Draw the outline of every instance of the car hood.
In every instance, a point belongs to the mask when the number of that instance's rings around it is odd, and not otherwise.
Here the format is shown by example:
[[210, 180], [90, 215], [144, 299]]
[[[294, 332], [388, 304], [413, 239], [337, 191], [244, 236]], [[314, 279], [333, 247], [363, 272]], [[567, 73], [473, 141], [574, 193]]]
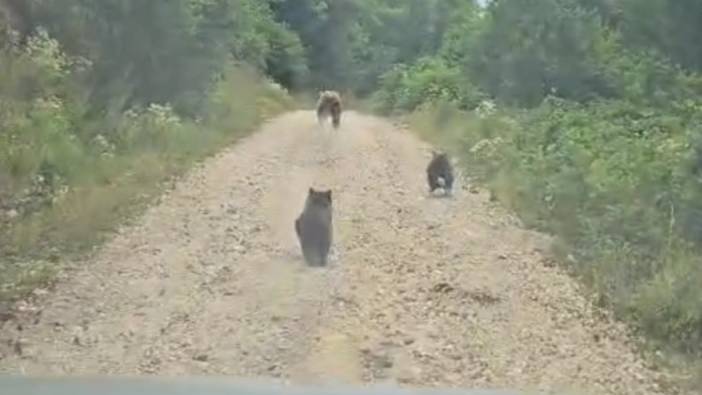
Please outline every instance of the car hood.
[[0, 376], [0, 392], [7, 395], [182, 395], [304, 395], [447, 395], [524, 395], [528, 393], [505, 390], [436, 389], [416, 389], [385, 385], [354, 387], [343, 385], [334, 386], [330, 385], [318, 387], [286, 385], [281, 382], [272, 382], [261, 380], [240, 380], [225, 378], [209, 378], [205, 377], [187, 378], [141, 377], [43, 377], [21, 376]]

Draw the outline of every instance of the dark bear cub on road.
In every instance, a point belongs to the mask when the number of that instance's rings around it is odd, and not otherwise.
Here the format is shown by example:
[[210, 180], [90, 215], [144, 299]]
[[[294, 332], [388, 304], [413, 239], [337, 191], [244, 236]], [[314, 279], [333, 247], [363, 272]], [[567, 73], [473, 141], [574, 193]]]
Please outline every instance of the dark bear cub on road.
[[332, 205], [331, 190], [323, 191], [316, 191], [310, 187], [303, 211], [295, 221], [295, 228], [301, 247], [304, 258], [308, 265], [313, 266], [326, 266], [327, 260], [332, 240]]
[[438, 188], [442, 188], [447, 195], [451, 194], [454, 179], [453, 172], [453, 168], [446, 154], [432, 151], [432, 158], [426, 170], [430, 192], [431, 194]]
[[332, 120], [332, 124], [335, 129], [339, 127], [342, 109], [341, 99], [339, 93], [335, 91], [321, 91], [319, 97], [317, 104], [317, 117], [320, 124], [328, 117], [331, 116]]

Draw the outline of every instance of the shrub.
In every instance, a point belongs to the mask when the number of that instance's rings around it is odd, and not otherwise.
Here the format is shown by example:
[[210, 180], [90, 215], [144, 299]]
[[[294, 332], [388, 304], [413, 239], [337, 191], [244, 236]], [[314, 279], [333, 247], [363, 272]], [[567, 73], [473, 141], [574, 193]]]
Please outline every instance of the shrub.
[[161, 182], [181, 173], [191, 165], [241, 136], [254, 130], [261, 121], [290, 107], [291, 102], [285, 90], [243, 66], [230, 65], [204, 95], [204, 110], [195, 119], [180, 115], [166, 102], [133, 107], [127, 111], [97, 115], [84, 111], [78, 75], [87, 64], [68, 57], [45, 32], [41, 31], [29, 40], [26, 47], [10, 46], [0, 54], [0, 62], [10, 73], [0, 75], [0, 225], [0, 301], [16, 298], [51, 279], [60, 266], [59, 258], [93, 245], [144, 202], [158, 193]]
[[693, 173], [699, 158], [696, 150], [702, 117], [702, 108], [689, 102], [674, 112], [636, 105], [622, 101], [597, 101], [586, 105], [550, 98], [533, 111], [496, 110], [492, 113], [482, 110], [469, 113], [446, 109], [444, 105], [426, 107], [412, 115], [413, 122], [423, 135], [453, 151], [477, 180], [485, 183], [500, 201], [520, 214], [527, 224], [558, 235], [563, 260], [590, 285], [602, 304], [629, 318], [654, 339], [689, 353], [702, 353], [702, 292], [699, 287], [702, 269], [699, 263], [702, 245], [695, 231], [698, 222], [690, 221], [691, 214], [700, 210], [702, 188]]
[[439, 58], [425, 58], [410, 66], [400, 65], [382, 76], [380, 88], [373, 99], [378, 110], [385, 113], [396, 111], [411, 111], [424, 103], [432, 103], [440, 101], [454, 103], [461, 109], [473, 109], [483, 97], [463, 76], [458, 68], [452, 67]]

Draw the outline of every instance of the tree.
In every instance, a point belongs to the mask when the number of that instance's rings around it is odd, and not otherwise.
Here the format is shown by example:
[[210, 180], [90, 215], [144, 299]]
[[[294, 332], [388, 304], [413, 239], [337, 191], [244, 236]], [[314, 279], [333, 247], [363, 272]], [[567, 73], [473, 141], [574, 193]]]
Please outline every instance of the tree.
[[172, 102], [181, 113], [192, 113], [198, 109], [208, 87], [231, 58], [253, 65], [263, 72], [269, 71], [275, 77], [288, 80], [299, 78], [306, 72], [301, 45], [298, 38], [283, 26], [275, 22], [267, 1], [244, 0], [107, 0], [98, 2], [87, 0], [27, 0], [23, 8], [15, 7], [15, 14], [22, 15], [23, 24], [31, 24], [27, 32], [43, 26], [63, 44], [68, 53], [82, 56], [91, 61], [92, 67], [86, 79], [89, 100], [95, 110], [112, 109], [119, 111], [132, 106], [158, 102]]
[[655, 49], [687, 69], [698, 71], [702, 70], [702, 48], [697, 44], [697, 40], [702, 36], [702, 2], [691, 0], [651, 0], [647, 1], [623, 0], [621, 4], [621, 13], [623, 21], [621, 27], [625, 39], [629, 45], [641, 48], [651, 48]]

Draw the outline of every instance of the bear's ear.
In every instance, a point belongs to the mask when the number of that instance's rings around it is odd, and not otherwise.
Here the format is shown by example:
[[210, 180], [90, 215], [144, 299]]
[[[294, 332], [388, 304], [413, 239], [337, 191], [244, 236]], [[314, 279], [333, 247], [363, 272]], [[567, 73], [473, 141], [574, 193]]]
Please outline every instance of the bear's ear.
[[325, 192], [325, 195], [328, 201], [331, 202], [332, 200], [332, 190], [330, 189]]
[[309, 195], [313, 195], [315, 192], [315, 190], [311, 187], [309, 187], [308, 193]]

